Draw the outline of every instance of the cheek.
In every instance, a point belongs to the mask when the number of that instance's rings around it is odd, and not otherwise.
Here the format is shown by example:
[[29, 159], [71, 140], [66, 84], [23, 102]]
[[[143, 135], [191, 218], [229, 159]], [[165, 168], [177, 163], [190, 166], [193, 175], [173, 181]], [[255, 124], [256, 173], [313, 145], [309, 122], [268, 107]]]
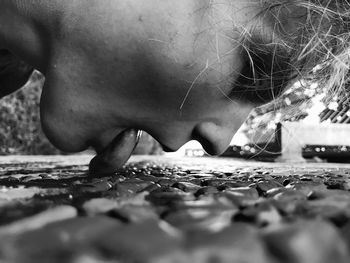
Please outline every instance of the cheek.
[[[85, 131], [80, 127], [79, 122], [80, 122], [79, 117], [74, 112], [70, 104], [67, 108], [67, 106], [63, 106], [62, 104], [67, 105], [67, 100], [62, 96], [53, 99], [49, 98], [53, 95], [44, 89], [41, 100], [40, 110], [41, 120], [42, 127], [45, 134], [53, 145], [63, 151], [71, 152], [75, 152], [85, 150], [87, 146], [84, 140], [83, 141]], [[65, 103], [60, 104], [63, 100]]]
[[86, 87], [77, 83], [77, 78], [69, 78], [67, 72], [63, 69], [55, 71], [52, 69], [46, 76], [46, 80], [44, 85], [40, 104], [41, 120], [44, 132], [52, 143], [58, 148], [64, 151], [71, 152], [75, 152], [85, 150], [88, 146], [88, 142], [95, 134], [99, 133], [101, 129], [106, 129], [105, 123], [110, 121], [110, 117], [107, 113], [102, 119], [104, 109], [98, 106], [101, 104], [96, 100], [96, 96], [90, 94], [90, 92]]

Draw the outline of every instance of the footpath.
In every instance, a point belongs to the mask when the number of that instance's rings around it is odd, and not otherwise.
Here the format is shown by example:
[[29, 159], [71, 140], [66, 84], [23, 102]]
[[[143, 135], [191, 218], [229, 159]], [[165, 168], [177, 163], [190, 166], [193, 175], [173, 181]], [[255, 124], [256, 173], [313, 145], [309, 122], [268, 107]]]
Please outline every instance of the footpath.
[[293, 164], [263, 163], [223, 158], [199, 158], [133, 157], [125, 167], [113, 175], [88, 175], [88, 162], [92, 156], [10, 157], [0, 157], [0, 263], [6, 263], [59, 263], [220, 263], [350, 263], [350, 165], [338, 164]]

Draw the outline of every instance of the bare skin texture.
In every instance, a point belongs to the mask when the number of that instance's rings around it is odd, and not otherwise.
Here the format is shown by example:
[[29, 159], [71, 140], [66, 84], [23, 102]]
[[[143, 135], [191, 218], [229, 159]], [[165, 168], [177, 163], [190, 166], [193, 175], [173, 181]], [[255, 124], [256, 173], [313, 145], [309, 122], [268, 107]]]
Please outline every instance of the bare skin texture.
[[255, 105], [246, 101], [241, 101], [239, 95], [231, 92], [236, 87], [232, 84], [243, 69], [242, 50], [233, 29], [247, 25], [257, 11], [251, 1], [231, 0], [212, 1], [198, 0], [47, 0], [0, 0], [0, 48], [9, 51], [43, 73], [46, 79], [41, 102], [41, 114], [44, 131], [53, 144], [63, 150], [73, 152], [81, 151], [90, 146], [94, 147], [98, 154], [91, 165], [91, 169], [101, 172], [105, 166], [109, 172], [121, 166], [130, 155], [137, 139], [137, 130], [143, 130], [149, 133], [167, 149], [176, 150], [189, 140], [197, 139], [209, 154], [220, 154], [226, 149], [232, 137]]

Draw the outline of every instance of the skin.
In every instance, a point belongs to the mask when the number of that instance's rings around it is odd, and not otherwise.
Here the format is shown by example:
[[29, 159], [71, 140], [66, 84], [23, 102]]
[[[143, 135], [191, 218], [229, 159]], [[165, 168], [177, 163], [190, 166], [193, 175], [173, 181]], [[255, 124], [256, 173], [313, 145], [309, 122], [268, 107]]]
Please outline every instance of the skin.
[[209, 154], [220, 154], [227, 148], [234, 134], [244, 121], [251, 110], [258, 105], [240, 99], [240, 94], [231, 93], [236, 88], [232, 84], [238, 77], [244, 66], [241, 48], [237, 42], [238, 36], [233, 29], [248, 24], [257, 11], [252, 2], [237, 0], [206, 1], [200, 0], [88, 0], [54, 0], [46, 1], [34, 0], [28, 1], [0, 0], [0, 49], [9, 51], [43, 73], [46, 78], [41, 101], [41, 117], [44, 131], [53, 144], [64, 151], [77, 152], [92, 146], [98, 154], [91, 168], [106, 166], [109, 173], [123, 164], [131, 153], [136, 141], [137, 129], [146, 131], [162, 144], [166, 150], [176, 150], [188, 141], [194, 139], [198, 140]]

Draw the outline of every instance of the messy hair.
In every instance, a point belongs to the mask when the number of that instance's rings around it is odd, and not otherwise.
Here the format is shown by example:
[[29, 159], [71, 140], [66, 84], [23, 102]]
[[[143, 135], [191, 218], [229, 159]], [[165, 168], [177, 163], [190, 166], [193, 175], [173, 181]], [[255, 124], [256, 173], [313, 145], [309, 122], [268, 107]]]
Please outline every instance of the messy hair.
[[350, 0], [259, 0], [259, 6], [261, 10], [247, 30], [241, 34], [247, 66], [239, 78], [239, 94], [245, 94], [245, 99], [262, 102], [266, 102], [272, 100], [283, 92], [288, 85], [298, 80], [314, 80], [327, 91], [327, 98], [331, 98], [335, 95], [343, 95], [349, 78], [350, 46]]

